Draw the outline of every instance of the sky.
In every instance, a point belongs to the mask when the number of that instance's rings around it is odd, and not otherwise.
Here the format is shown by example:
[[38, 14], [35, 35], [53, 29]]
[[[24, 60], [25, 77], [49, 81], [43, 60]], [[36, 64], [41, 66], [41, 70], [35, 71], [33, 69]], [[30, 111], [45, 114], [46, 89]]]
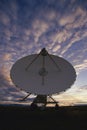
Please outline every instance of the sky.
[[10, 71], [13, 64], [19, 59], [27, 55], [35, 54], [39, 53], [41, 49], [45, 47], [49, 53], [55, 55], [63, 57], [65, 59], [72, 64], [76, 71], [77, 77], [75, 83], [74, 81], [74, 85], [70, 86], [70, 88], [64, 92], [63, 92], [53, 97], [57, 100], [58, 100], [61, 105], [70, 105], [78, 103], [78, 104], [83, 103], [83, 104], [87, 104], [87, 53], [87, 0], [0, 0], [0, 102], [8, 101], [12, 101], [16, 102], [17, 101], [22, 97], [26, 95], [25, 91], [21, 91], [17, 88], [15, 86], [12, 82], [10, 78]]

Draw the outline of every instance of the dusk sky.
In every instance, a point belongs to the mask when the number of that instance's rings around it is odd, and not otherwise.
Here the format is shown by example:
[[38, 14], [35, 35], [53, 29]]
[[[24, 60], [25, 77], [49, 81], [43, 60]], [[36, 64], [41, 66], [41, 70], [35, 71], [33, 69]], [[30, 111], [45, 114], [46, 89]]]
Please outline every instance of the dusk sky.
[[75, 82], [74, 85], [72, 85], [70, 89], [65, 92], [60, 94], [60, 95], [55, 96], [56, 100], [58, 100], [59, 101], [61, 105], [71, 105], [77, 103], [82, 103], [87, 104], [87, 0], [0, 0], [0, 100], [1, 102], [8, 101], [18, 101], [19, 98], [25, 96], [26, 94], [25, 92], [21, 91], [17, 88], [15, 86], [12, 82], [10, 78], [10, 70], [12, 66], [16, 61], [24, 56], [33, 54], [37, 54], [39, 53], [41, 49], [45, 47], [49, 53], [54, 55], [61, 56], [72, 64], [76, 71], [77, 77]]

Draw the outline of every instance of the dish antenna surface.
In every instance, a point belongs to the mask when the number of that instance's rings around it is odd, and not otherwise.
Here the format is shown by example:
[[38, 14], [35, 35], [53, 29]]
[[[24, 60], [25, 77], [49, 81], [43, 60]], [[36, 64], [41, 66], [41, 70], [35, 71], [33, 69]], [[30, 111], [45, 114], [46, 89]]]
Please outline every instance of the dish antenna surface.
[[[11, 78], [14, 84], [20, 88], [31, 94], [35, 94], [38, 95], [40, 100], [42, 96], [43, 99], [47, 98], [45, 97], [47, 96], [58, 93], [65, 90], [71, 86], [74, 82], [76, 78], [76, 74], [75, 70], [71, 64], [69, 62], [62, 58], [54, 55], [49, 54], [45, 48], [44, 48], [39, 52], [41, 53], [37, 54], [29, 55], [18, 60], [12, 67], [10, 73]], [[28, 94], [24, 99], [28, 97], [30, 95]]]

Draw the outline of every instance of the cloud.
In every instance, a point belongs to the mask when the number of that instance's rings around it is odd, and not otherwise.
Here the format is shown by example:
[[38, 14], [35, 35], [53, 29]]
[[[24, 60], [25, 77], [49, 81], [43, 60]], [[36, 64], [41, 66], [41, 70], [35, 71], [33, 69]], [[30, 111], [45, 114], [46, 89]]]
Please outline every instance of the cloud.
[[11, 58], [11, 54], [7, 53], [3, 55], [3, 60], [5, 61], [9, 61]]
[[83, 63], [78, 64], [74, 66], [77, 71], [78, 72], [82, 70], [83, 70], [87, 69], [87, 60], [83, 60]]
[[40, 36], [44, 34], [47, 30], [49, 26], [46, 22], [40, 20], [36, 20], [34, 21], [32, 27], [33, 25], [33, 32], [35, 43], [39, 42], [39, 40]]
[[80, 27], [84, 25], [85, 24], [87, 20], [86, 21], [86, 17], [87, 13], [86, 15], [86, 10], [85, 10], [79, 6], [74, 10], [74, 11], [69, 14], [68, 13], [64, 15], [64, 16], [60, 18], [59, 22], [60, 26], [65, 26], [66, 25], [66, 28], [68, 29], [70, 28], [67, 28], [68, 27], [70, 27], [70, 24], [72, 28], [76, 28], [80, 26]]
[[73, 15], [69, 15], [67, 16], [68, 15], [61, 17], [59, 21], [60, 26], [65, 26], [65, 25], [73, 23], [75, 21], [75, 17], [74, 19]]
[[[0, 3], [0, 69], [1, 77], [5, 76], [4, 77], [4, 79], [2, 77], [1, 83], [2, 84], [3, 84], [3, 80], [7, 81], [9, 85], [13, 85], [11, 83], [10, 75], [9, 77], [10, 70], [13, 64], [20, 58], [24, 56], [32, 54], [39, 53], [42, 48], [45, 47], [48, 51], [49, 53], [54, 54], [61, 56], [70, 62], [75, 68], [78, 75], [84, 70], [87, 70], [87, 18], [86, 1], [78, 0], [77, 1], [73, 0], [46, 0], [42, 1], [38, 0], [37, 1], [33, 0], [24, 0], [18, 1], [14, 0], [12, 1], [8, 0], [8, 1], [1, 0]], [[7, 83], [3, 85], [3, 86], [7, 85], [8, 87]]]
[[56, 45], [55, 47], [54, 45], [53, 52], [59, 51], [58, 50], [62, 47], [60, 45]]
[[26, 96], [26, 93], [22, 91], [18, 88], [16, 88], [12, 83], [11, 85], [6, 77], [5, 78], [3, 74], [0, 74], [0, 101], [17, 101], [23, 97], [24, 96]]
[[8, 26], [10, 24], [10, 20], [9, 16], [5, 13], [1, 11], [0, 12], [0, 21], [3, 25]]
[[71, 87], [73, 88], [66, 90], [68, 91], [62, 92], [58, 95], [55, 95], [53, 96], [55, 100], [59, 101], [59, 105], [65, 105], [63, 106], [70, 105], [74, 105], [80, 103], [87, 103], [87, 85], [84, 86], [74, 87]]

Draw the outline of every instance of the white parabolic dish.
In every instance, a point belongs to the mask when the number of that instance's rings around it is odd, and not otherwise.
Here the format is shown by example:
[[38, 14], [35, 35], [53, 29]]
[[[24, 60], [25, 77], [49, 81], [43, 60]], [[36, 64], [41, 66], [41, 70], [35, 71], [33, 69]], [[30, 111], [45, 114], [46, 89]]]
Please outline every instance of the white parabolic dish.
[[44, 56], [40, 54], [34, 54], [22, 58], [17, 61], [12, 67], [10, 73], [11, 78], [14, 84], [20, 88], [32, 94], [43, 95], [51, 95], [57, 93], [58, 93], [67, 89], [73, 84], [76, 78], [76, 74], [75, 70], [71, 64], [69, 62], [62, 58], [54, 55], [49, 54], [45, 56]]

